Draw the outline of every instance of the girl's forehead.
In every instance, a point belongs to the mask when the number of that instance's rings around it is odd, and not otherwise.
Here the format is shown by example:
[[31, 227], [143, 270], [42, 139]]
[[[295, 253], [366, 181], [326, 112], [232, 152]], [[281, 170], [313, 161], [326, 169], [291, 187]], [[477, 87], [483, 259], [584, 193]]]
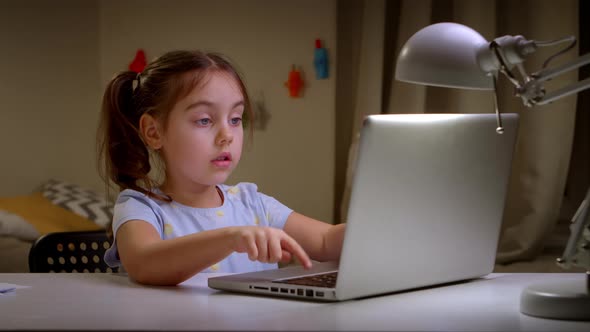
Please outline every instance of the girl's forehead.
[[191, 76], [190, 78], [198, 79], [198, 81], [193, 81], [193, 86], [186, 95], [181, 97], [176, 103], [174, 109], [184, 109], [197, 102], [224, 103], [235, 103], [244, 101], [244, 93], [240, 87], [240, 85], [236, 78], [230, 74], [222, 71], [213, 71], [200, 76]]
[[223, 95], [227, 96], [234, 95], [239, 96], [239, 98], [243, 98], [243, 93], [240, 87], [240, 85], [236, 78], [229, 73], [222, 71], [208, 71], [192, 89], [186, 97], [191, 98], [209, 95], [221, 96]]

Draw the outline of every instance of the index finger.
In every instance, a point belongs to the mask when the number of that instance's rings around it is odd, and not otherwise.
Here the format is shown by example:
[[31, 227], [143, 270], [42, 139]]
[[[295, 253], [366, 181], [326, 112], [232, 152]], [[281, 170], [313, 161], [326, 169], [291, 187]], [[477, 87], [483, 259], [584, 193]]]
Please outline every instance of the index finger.
[[281, 246], [291, 253], [300, 261], [304, 268], [308, 269], [312, 267], [312, 263], [310, 258], [300, 245], [292, 238], [286, 235], [281, 241]]

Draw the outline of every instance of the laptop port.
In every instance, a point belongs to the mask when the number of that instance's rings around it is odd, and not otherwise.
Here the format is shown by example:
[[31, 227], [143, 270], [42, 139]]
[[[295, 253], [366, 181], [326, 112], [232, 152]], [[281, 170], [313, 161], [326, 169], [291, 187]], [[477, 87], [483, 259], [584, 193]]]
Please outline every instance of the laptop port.
[[284, 288], [281, 288], [280, 291], [282, 293], [288, 293], [288, 289]]
[[297, 289], [297, 295], [302, 296], [304, 295], [304, 290], [302, 289]]
[[313, 297], [314, 292], [312, 291], [314, 290], [308, 289], [306, 291], [306, 296], [309, 297]]
[[324, 292], [318, 291], [316, 291], [315, 294], [317, 297], [324, 297]]
[[293, 294], [295, 293], [295, 290], [294, 289], [290, 289], [290, 293]]
[[278, 292], [278, 288], [276, 287], [271, 287], [271, 292]]

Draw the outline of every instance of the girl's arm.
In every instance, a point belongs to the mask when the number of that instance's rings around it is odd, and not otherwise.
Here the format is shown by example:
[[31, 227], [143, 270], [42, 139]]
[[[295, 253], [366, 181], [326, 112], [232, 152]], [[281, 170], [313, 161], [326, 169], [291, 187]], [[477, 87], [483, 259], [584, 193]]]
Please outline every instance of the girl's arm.
[[345, 224], [332, 225], [313, 219], [293, 211], [289, 216], [284, 227], [284, 231], [299, 243], [303, 249], [307, 252], [312, 259], [320, 261], [325, 261], [338, 260], [341, 252], [345, 228]]
[[119, 256], [130, 277], [140, 283], [155, 285], [175, 285], [187, 279], [223, 259], [234, 251], [248, 254], [250, 259], [268, 263], [275, 263], [289, 257], [291, 253], [300, 260], [305, 267], [311, 267], [311, 261], [300, 245], [282, 230], [268, 227], [248, 226], [229, 227], [192, 234], [185, 236], [167, 240], [162, 240], [159, 234], [151, 224], [141, 220], [131, 220], [122, 225], [118, 230], [116, 238]]

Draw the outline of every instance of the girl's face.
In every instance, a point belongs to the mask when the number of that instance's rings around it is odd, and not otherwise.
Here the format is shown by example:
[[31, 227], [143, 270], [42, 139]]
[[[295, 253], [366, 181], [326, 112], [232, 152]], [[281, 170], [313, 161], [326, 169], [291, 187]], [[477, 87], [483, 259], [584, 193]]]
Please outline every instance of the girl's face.
[[167, 127], [162, 137], [161, 151], [166, 165], [167, 181], [179, 185], [197, 185], [210, 186], [225, 182], [238, 163], [241, 157], [243, 138], [242, 118], [244, 110], [244, 100], [243, 95], [235, 79], [223, 72], [214, 72], [209, 74], [205, 81], [194, 89], [189, 95], [177, 102], [169, 115]]

